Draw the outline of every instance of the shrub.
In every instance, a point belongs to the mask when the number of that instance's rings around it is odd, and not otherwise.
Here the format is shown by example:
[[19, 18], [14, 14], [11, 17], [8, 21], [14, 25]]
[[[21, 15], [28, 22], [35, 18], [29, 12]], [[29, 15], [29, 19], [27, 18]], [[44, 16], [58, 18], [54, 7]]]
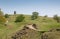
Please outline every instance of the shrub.
[[22, 22], [23, 21], [25, 17], [21, 14], [22, 15], [17, 16], [15, 22]]
[[46, 14], [44, 17], [48, 17]]
[[59, 24], [60, 20], [59, 18], [58, 15], [54, 15], [53, 19], [56, 20]]
[[9, 15], [7, 14], [5, 14], [5, 18], [9, 18]]
[[0, 24], [4, 24], [6, 21], [5, 17], [4, 16], [0, 16]]

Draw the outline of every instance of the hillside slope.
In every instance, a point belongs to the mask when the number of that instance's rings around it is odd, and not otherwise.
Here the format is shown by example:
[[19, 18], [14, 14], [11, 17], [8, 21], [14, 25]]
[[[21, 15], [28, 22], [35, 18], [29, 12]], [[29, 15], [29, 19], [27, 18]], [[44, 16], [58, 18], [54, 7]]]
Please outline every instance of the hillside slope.
[[8, 19], [8, 21], [9, 21], [7, 26], [0, 24], [0, 39], [5, 39], [9, 37], [11, 37], [9, 36], [13, 34], [11, 33], [17, 32], [15, 31], [21, 30], [24, 26], [25, 25], [29, 23], [34, 24], [36, 24], [38, 29], [36, 30], [38, 30], [41, 31], [39, 30], [43, 31], [47, 31], [51, 29], [51, 28], [55, 28], [60, 27], [60, 23], [58, 23], [53, 19], [49, 17], [44, 17], [40, 16], [36, 19], [35, 20], [31, 20], [31, 15], [25, 15], [24, 14], [25, 18], [23, 22], [16, 23], [14, 22], [16, 18], [18, 15], [10, 15]]

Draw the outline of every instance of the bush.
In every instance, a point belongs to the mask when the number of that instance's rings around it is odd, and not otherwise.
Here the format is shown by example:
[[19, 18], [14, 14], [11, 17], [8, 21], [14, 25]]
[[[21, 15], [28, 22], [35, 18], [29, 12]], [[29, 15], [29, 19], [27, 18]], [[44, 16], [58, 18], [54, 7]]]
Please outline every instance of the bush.
[[44, 17], [48, 17], [46, 14]]
[[38, 14], [38, 12], [34, 12], [32, 13], [33, 15], [31, 17], [32, 20], [39, 18], [38, 17], [39, 12]]
[[59, 18], [58, 15], [54, 15], [53, 19], [56, 20], [59, 24], [60, 20]]
[[23, 21], [25, 17], [21, 14], [22, 15], [17, 16], [15, 22], [22, 22]]
[[5, 18], [9, 18], [9, 15], [7, 14], [5, 14]]
[[4, 16], [0, 16], [0, 24], [4, 24], [6, 21], [5, 17]]

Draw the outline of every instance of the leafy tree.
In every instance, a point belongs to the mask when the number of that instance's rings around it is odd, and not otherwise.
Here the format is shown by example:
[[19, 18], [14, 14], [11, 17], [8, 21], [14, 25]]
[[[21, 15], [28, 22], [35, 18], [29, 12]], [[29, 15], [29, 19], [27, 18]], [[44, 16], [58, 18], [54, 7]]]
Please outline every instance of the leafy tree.
[[16, 14], [16, 11], [14, 11], [14, 14]]
[[33, 20], [38, 18], [38, 14], [40, 13], [37, 12], [33, 12], [31, 18]]
[[0, 15], [3, 15], [3, 13], [0, 8]]
[[1, 10], [0, 8], [0, 25], [2, 22], [2, 24], [6, 22], [6, 20], [4, 16], [2, 11]]
[[54, 17], [54, 21], [55, 19], [59, 24], [60, 20], [59, 18], [58, 15], [54, 15], [53, 19]]
[[5, 17], [0, 15], [0, 24], [4, 24], [6, 21]]
[[24, 19], [25, 18], [24, 15], [20, 14], [22, 15], [17, 16], [15, 22], [22, 22]]
[[7, 14], [5, 14], [5, 18], [9, 18], [9, 15]]

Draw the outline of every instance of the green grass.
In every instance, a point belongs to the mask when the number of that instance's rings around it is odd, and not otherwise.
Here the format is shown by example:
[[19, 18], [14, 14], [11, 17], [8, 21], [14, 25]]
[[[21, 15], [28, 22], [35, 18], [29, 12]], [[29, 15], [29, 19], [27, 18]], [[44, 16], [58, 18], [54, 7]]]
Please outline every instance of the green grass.
[[[22, 29], [23, 26], [29, 23], [33, 23], [37, 24], [38, 30], [42, 30], [47, 31], [52, 28], [60, 27], [60, 23], [58, 23], [53, 19], [48, 17], [44, 18], [46, 17], [41, 17], [41, 16], [37, 18], [39, 19], [31, 20], [30, 16], [31, 17], [30, 15], [25, 15], [24, 14], [25, 18], [23, 22], [16, 23], [14, 22], [16, 18], [16, 16], [19, 16], [17, 15], [12, 15], [8, 18], [9, 24], [8, 22], [8, 26], [3, 26], [5, 25], [0, 24], [0, 39], [7, 39], [11, 34], [12, 36], [12, 32], [13, 33], [21, 29]], [[11, 27], [11, 28], [10, 29], [10, 27]]]

